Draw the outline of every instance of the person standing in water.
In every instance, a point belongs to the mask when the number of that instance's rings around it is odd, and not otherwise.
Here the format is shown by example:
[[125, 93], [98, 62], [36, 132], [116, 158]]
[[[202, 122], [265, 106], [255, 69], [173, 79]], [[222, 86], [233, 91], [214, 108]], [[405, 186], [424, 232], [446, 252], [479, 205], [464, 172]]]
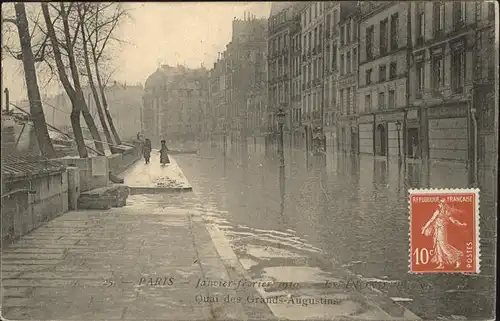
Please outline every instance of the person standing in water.
[[167, 152], [169, 151], [166, 145], [166, 141], [164, 140], [161, 141], [160, 157], [160, 161], [161, 165], [169, 164], [170, 162]]
[[145, 139], [145, 141], [143, 147], [143, 154], [145, 161], [146, 164], [149, 164], [151, 152], [151, 142], [149, 139]]

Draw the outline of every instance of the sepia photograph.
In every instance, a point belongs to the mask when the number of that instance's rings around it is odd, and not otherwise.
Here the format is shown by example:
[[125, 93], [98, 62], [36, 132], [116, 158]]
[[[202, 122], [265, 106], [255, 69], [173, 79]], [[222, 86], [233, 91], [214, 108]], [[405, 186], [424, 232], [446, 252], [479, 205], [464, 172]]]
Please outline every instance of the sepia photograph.
[[5, 320], [154, 320], [158, 321], [209, 320], [496, 320], [497, 288], [499, 5], [495, 0], [419, 1], [50, 2], [6, 2], [1, 4], [1, 186], [0, 319]]

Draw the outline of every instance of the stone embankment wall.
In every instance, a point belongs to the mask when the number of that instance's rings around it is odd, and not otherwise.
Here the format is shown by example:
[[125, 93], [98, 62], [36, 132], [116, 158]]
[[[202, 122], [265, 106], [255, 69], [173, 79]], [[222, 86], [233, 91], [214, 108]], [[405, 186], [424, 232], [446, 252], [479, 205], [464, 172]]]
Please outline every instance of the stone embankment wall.
[[123, 154], [116, 154], [108, 156], [92, 157], [83, 159], [79, 158], [63, 158], [54, 160], [68, 166], [65, 170], [34, 175], [30, 175], [14, 180], [2, 180], [2, 188], [1, 221], [0, 229], [2, 233], [2, 246], [8, 245], [21, 236], [25, 235], [45, 222], [49, 221], [69, 210], [76, 209], [76, 202], [80, 193], [93, 189], [110, 185], [109, 172], [117, 175], [141, 158], [141, 149], [139, 143], [135, 143], [131, 147], [124, 150]]

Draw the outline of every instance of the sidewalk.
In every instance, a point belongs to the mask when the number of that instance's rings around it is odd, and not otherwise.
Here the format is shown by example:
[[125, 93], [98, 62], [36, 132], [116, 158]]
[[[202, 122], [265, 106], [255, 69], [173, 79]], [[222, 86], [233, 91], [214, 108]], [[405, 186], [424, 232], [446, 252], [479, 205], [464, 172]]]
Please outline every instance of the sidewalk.
[[152, 150], [151, 155], [150, 164], [145, 164], [144, 158], [140, 160], [119, 176], [124, 178], [124, 184], [130, 188], [132, 194], [155, 192], [174, 191], [190, 191], [192, 188], [176, 161], [170, 154], [169, 156], [171, 164], [163, 166], [160, 163], [160, 155], [158, 150]]
[[[266, 305], [259, 305], [250, 310], [239, 304], [224, 304], [223, 297], [258, 296], [254, 289], [247, 289], [245, 294], [230, 289], [212, 288], [196, 288], [199, 279], [231, 280], [217, 252], [200, 215], [199, 204], [193, 193], [180, 193], [163, 195], [131, 196], [126, 207], [104, 211], [78, 211], [66, 213], [27, 235], [2, 252], [3, 317], [14, 320], [32, 319], [45, 320], [186, 320], [233, 319], [244, 320], [250, 318], [271, 319], [272, 315]], [[216, 295], [220, 298], [219, 302], [207, 299]]]

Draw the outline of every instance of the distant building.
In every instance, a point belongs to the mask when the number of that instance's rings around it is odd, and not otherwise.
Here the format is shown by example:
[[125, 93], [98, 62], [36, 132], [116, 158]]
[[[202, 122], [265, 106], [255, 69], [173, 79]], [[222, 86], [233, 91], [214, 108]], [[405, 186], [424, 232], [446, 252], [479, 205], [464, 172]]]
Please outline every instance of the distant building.
[[[357, 94], [358, 86], [358, 61], [359, 39], [358, 30], [359, 8], [355, 1], [339, 2], [338, 9], [338, 15], [334, 21], [338, 21], [337, 32], [334, 37], [333, 45], [336, 50], [335, 57], [338, 61], [339, 65], [334, 74], [336, 77], [334, 85], [335, 91], [335, 98], [339, 101], [335, 104], [336, 108], [333, 111], [333, 115], [336, 115], [337, 148], [345, 152], [358, 153], [358, 122], [357, 124], [358, 112]], [[332, 116], [331, 112], [328, 116]]]
[[312, 147], [314, 138], [318, 135], [322, 134], [323, 125], [324, 89], [324, 56], [323, 52], [324, 48], [324, 15], [326, 2], [308, 2], [301, 10], [302, 53], [302, 118], [304, 126], [306, 145], [308, 148]]
[[[130, 85], [114, 82], [113, 85], [106, 87], [105, 92], [109, 109], [113, 122], [121, 140], [129, 140], [135, 137], [140, 130], [141, 126], [140, 116], [140, 108], [142, 101], [143, 89], [141, 85]], [[67, 133], [72, 133], [70, 121], [70, 116], [72, 108], [71, 102], [65, 91], [57, 95], [42, 98], [44, 112], [47, 123]], [[89, 87], [82, 88], [90, 112], [99, 131], [103, 142], [105, 139], [93, 95]], [[29, 111], [29, 101], [23, 101], [19, 103], [23, 109]], [[87, 126], [82, 117], [81, 125], [85, 133]], [[99, 92], [99, 96], [102, 105], [102, 100]]]
[[268, 22], [268, 55], [267, 59], [268, 67], [268, 100], [270, 115], [268, 115], [269, 132], [277, 134], [277, 120], [275, 115], [280, 108], [286, 113], [284, 126], [285, 140], [290, 144], [299, 144], [302, 136], [301, 120], [300, 91], [300, 79], [299, 75], [301, 67], [300, 42], [300, 9], [302, 6], [296, 2], [273, 2]]
[[143, 98], [142, 119], [142, 130], [145, 137], [151, 139], [154, 145], [158, 145], [160, 140], [193, 140], [200, 136], [204, 127], [204, 115], [206, 107], [208, 86], [207, 81], [207, 72], [205, 68], [195, 69], [190, 69], [182, 66], [172, 67], [164, 65], [160, 68], [147, 79]]
[[264, 114], [266, 110], [266, 66], [265, 62], [267, 25], [267, 19], [257, 19], [249, 14], [243, 20], [235, 19], [232, 24], [232, 39], [218, 59], [210, 73], [210, 103], [209, 110], [212, 118], [212, 122], [220, 136], [220, 140], [235, 144], [246, 140], [253, 135], [260, 134], [265, 118]]

